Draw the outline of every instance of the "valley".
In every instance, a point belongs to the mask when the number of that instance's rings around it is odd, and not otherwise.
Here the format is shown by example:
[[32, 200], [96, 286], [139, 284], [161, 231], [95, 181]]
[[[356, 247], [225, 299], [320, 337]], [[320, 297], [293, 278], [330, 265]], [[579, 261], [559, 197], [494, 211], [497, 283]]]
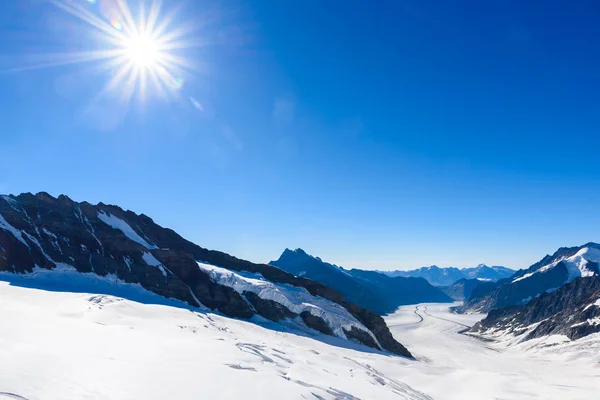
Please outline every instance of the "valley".
[[[396, 338], [401, 338], [421, 363], [418, 367], [422, 373], [406, 375], [405, 381], [412, 386], [423, 390], [436, 399], [579, 399], [583, 400], [594, 399], [600, 388], [600, 368], [598, 364], [598, 349], [582, 346], [577, 349], [551, 345], [542, 342], [532, 343], [525, 346], [508, 346], [508, 342], [491, 342], [460, 333], [481, 319], [482, 314], [451, 314], [448, 304], [421, 304], [416, 306], [405, 306], [385, 319]], [[588, 343], [599, 342], [597, 338], [590, 338]]]
[[[293, 322], [276, 324], [259, 317], [244, 321], [189, 307], [181, 302], [166, 299], [135, 286], [98, 279], [96, 294], [42, 288], [35, 277], [4, 277], [0, 282], [0, 360], [0, 397], [34, 400], [83, 399], [198, 399], [210, 393], [212, 398], [238, 398], [255, 399], [277, 397], [315, 399], [409, 399], [413, 400], [496, 399], [592, 399], [600, 388], [600, 371], [595, 360], [588, 358], [572, 358], [575, 352], [557, 353], [542, 351], [508, 349], [502, 344], [483, 341], [458, 333], [480, 319], [481, 315], [457, 315], [450, 313], [448, 304], [424, 304], [403, 307], [385, 319], [394, 336], [408, 345], [417, 360], [382, 353], [352, 342], [321, 334]], [[128, 298], [135, 290], [137, 302], [108, 294], [112, 291]]]

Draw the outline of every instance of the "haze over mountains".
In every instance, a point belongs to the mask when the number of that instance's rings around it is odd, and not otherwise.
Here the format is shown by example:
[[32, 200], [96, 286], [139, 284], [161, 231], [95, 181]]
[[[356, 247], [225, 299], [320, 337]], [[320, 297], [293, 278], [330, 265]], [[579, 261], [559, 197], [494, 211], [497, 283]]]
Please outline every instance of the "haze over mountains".
[[[94, 390], [98, 398], [190, 398], [208, 391], [230, 397], [262, 398], [284, 392], [293, 398], [351, 399], [356, 398], [455, 399], [474, 398], [568, 398], [574, 393], [584, 399], [599, 389], [593, 370], [578, 359], [598, 361], [600, 347], [600, 245], [593, 243], [557, 250], [529, 268], [494, 282], [507, 268], [480, 266], [465, 270], [433, 268], [416, 270], [438, 283], [449, 276], [468, 275], [447, 286], [434, 286], [422, 277], [404, 277], [357, 269], [347, 270], [310, 255], [300, 249], [284, 251], [280, 258], [269, 265], [248, 262], [218, 251], [207, 250], [158, 225], [148, 217], [111, 205], [74, 202], [66, 196], [27, 193], [17, 196], [0, 196], [0, 318], [6, 322], [0, 333], [0, 341], [15, 345], [0, 347], [0, 381], [0, 398], [83, 398], [100, 376], [108, 378]], [[525, 343], [537, 352], [552, 349], [566, 353], [557, 365], [555, 356], [538, 361], [520, 347]], [[459, 315], [450, 311], [452, 299], [464, 299]], [[189, 384], [199, 375], [211, 377], [199, 388]], [[51, 368], [58, 357], [66, 362], [63, 368]], [[146, 385], [130, 384], [143, 375]], [[223, 388], [222, 381], [243, 383]], [[408, 349], [402, 343], [404, 337], [411, 343]]]
[[493, 283], [489, 283], [476, 287], [470, 297], [460, 309], [466, 312], [488, 312], [492, 309], [525, 304], [542, 293], [555, 291], [563, 285], [578, 277], [590, 277], [599, 275], [600, 251], [600, 245], [596, 243], [588, 243], [581, 246], [560, 248], [552, 255], [547, 255], [527, 269], [517, 271], [512, 277]]
[[318, 257], [313, 257], [301, 249], [291, 250], [287, 248], [277, 260], [268, 263], [296, 276], [312, 279], [332, 288], [341, 293], [349, 300], [381, 315], [395, 311], [401, 305], [428, 302], [452, 302], [451, 298], [437, 288], [434, 287], [424, 279], [419, 277], [393, 277], [374, 271], [355, 269], [347, 270], [341, 267], [325, 262]]
[[393, 277], [420, 277], [424, 278], [430, 283], [435, 286], [446, 286], [451, 285], [461, 279], [478, 279], [482, 281], [497, 281], [512, 276], [516, 271], [500, 266], [494, 266], [490, 267], [484, 264], [479, 264], [478, 266], [470, 268], [462, 268], [448, 267], [442, 268], [435, 265], [424, 267], [418, 269], [405, 271], [401, 270], [389, 271], [380, 271], [380, 272]]

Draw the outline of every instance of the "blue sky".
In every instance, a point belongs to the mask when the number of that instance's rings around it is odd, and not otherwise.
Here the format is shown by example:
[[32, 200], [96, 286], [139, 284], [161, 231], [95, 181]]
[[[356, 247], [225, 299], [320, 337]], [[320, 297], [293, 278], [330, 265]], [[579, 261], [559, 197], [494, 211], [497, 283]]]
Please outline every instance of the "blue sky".
[[[174, 51], [190, 65], [179, 71], [183, 85], [162, 95], [150, 87], [144, 100], [137, 92], [127, 104], [122, 99], [126, 84], [99, 95], [116, 70], [94, 61], [38, 68], [73, 52], [103, 49], [106, 45], [99, 31], [47, 1], [0, 2], [0, 170], [0, 193], [47, 191], [55, 195], [64, 193], [80, 201], [113, 203], [146, 214], [198, 244], [259, 262], [276, 259], [283, 249], [300, 247], [335, 264], [372, 269], [408, 269], [432, 264], [464, 267], [484, 263], [523, 269], [558, 247], [599, 241], [600, 157], [600, 46], [600, 7], [596, 2], [446, 1], [233, 1], [213, 2], [164, 0], [160, 17], [179, 9], [170, 28], [194, 27], [186, 36], [193, 45]], [[73, 0], [98, 18], [104, 19], [111, 0]], [[128, 0], [134, 14], [140, 1]]]

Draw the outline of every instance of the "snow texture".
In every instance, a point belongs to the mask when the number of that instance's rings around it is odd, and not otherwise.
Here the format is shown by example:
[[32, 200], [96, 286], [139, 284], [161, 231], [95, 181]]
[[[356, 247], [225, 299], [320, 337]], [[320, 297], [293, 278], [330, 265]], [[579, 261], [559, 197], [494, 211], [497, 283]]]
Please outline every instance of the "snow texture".
[[263, 299], [274, 301], [283, 305], [296, 314], [306, 311], [323, 319], [333, 331], [335, 335], [341, 338], [346, 338], [343, 329], [350, 330], [354, 327], [367, 333], [377, 342], [375, 338], [368, 329], [351, 315], [345, 308], [338, 304], [322, 298], [311, 295], [306, 289], [285, 284], [275, 284], [264, 279], [260, 274], [244, 273], [239, 273], [204, 263], [198, 263], [199, 267], [210, 275], [213, 280], [221, 285], [228, 286], [240, 293], [247, 291], [253, 292]]
[[107, 214], [103, 211], [98, 213], [98, 218], [105, 223], [115, 229], [119, 230], [125, 234], [129, 239], [140, 244], [148, 249], [157, 249], [157, 247], [150, 244], [145, 240], [128, 224], [123, 220], [111, 214]]
[[600, 350], [600, 336], [567, 343], [555, 337], [524, 345], [508, 346], [503, 342], [486, 342], [458, 333], [474, 323], [483, 315], [454, 315], [448, 305], [430, 304], [402, 307], [387, 319], [393, 334], [417, 356], [418, 361], [386, 355], [335, 337], [315, 338], [300, 331], [281, 329], [280, 325], [237, 320], [190, 308], [182, 303], [162, 298], [139, 287], [91, 274], [76, 273], [69, 266], [61, 265], [58, 273], [42, 270], [23, 276], [5, 273], [0, 275], [0, 398], [35, 400], [81, 399], [94, 400], [233, 399], [382, 399], [443, 400], [542, 399], [546, 400], [595, 399], [600, 389], [597, 366]]
[[[147, 265], [159, 268], [164, 276], [167, 277], [167, 272], [165, 268], [152, 254], [148, 252], [144, 252], [142, 256], [143, 260], [145, 261]], [[129, 262], [127, 266], [130, 266]]]
[[24, 244], [28, 247], [29, 247], [29, 245], [25, 240], [22, 235], [21, 231], [15, 228], [6, 221], [4, 217], [0, 214], [0, 229], [7, 231], [12, 234], [15, 238]]
[[588, 268], [587, 265], [589, 261], [600, 263], [600, 249], [592, 247], [585, 247], [570, 257], [563, 257], [547, 265], [543, 266], [534, 272], [526, 274], [513, 280], [513, 283], [526, 279], [537, 273], [543, 273], [557, 266], [561, 261], [566, 265], [568, 272], [568, 281], [571, 281], [577, 277], [588, 277], [594, 275], [594, 271]]

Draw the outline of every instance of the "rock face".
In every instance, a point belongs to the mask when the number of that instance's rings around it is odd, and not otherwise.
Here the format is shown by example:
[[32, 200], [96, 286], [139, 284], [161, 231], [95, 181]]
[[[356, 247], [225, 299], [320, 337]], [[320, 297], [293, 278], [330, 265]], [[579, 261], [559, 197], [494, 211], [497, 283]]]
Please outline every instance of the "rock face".
[[551, 293], [544, 293], [532, 300], [526, 305], [501, 308], [490, 311], [487, 317], [478, 323], [470, 331], [479, 334], [485, 334], [492, 331], [496, 333], [500, 332], [520, 336], [525, 340], [551, 335], [566, 335], [570, 340], [575, 340], [593, 333], [600, 332], [600, 277], [595, 276], [591, 277], [579, 277]]
[[449, 297], [422, 278], [414, 278], [392, 277], [373, 271], [368, 271], [356, 269], [349, 270], [324, 262], [320, 258], [309, 255], [301, 249], [292, 250], [286, 249], [277, 261], [270, 262], [270, 264], [297, 276], [309, 278], [334, 289], [339, 292], [352, 302], [381, 315], [395, 311], [399, 306], [424, 302], [452, 302]]
[[501, 280], [496, 283], [475, 288], [470, 297], [459, 310], [466, 312], [473, 311], [488, 312], [493, 309], [524, 304], [544, 292], [554, 290], [580, 276], [585, 277], [597, 276], [599, 272], [598, 265], [600, 258], [600, 245], [593, 243], [588, 243], [582, 246], [567, 248], [561, 248], [552, 255], [548, 255], [527, 269], [518, 271], [509, 279]]
[[413, 270], [405, 271], [381, 271], [387, 275], [397, 277], [420, 277], [425, 279], [431, 284], [435, 286], [449, 286], [462, 279], [477, 279], [483, 281], [495, 282], [499, 280], [507, 278], [513, 275], [516, 272], [503, 266], [493, 266], [491, 267], [481, 264], [476, 267], [459, 269], [454, 267], [441, 268], [434, 265]]
[[198, 261], [235, 271], [260, 274], [265, 280], [294, 286], [342, 306], [373, 334], [379, 344], [369, 341], [363, 344], [412, 358], [407, 349], [394, 340], [383, 319], [369, 311], [351, 303], [336, 291], [312, 280], [296, 277], [272, 266], [248, 262], [218, 251], [208, 250], [184, 239], [172, 230], [157, 225], [147, 216], [124, 210], [116, 206], [100, 203], [96, 205], [75, 202], [63, 195], [55, 198], [45, 193], [31, 194], [27, 193], [16, 196], [0, 196], [0, 271], [15, 273], [27, 273], [39, 268], [50, 270], [60, 266], [70, 266], [82, 273], [94, 273], [100, 276], [113, 276], [127, 283], [136, 283], [153, 292], [165, 297], [178, 299], [192, 306], [204, 306], [232, 317], [249, 318], [256, 314], [275, 320], [291, 317], [293, 313], [277, 302], [259, 298], [255, 294], [239, 293], [230, 287], [217, 283], [204, 271], [198, 267]]

